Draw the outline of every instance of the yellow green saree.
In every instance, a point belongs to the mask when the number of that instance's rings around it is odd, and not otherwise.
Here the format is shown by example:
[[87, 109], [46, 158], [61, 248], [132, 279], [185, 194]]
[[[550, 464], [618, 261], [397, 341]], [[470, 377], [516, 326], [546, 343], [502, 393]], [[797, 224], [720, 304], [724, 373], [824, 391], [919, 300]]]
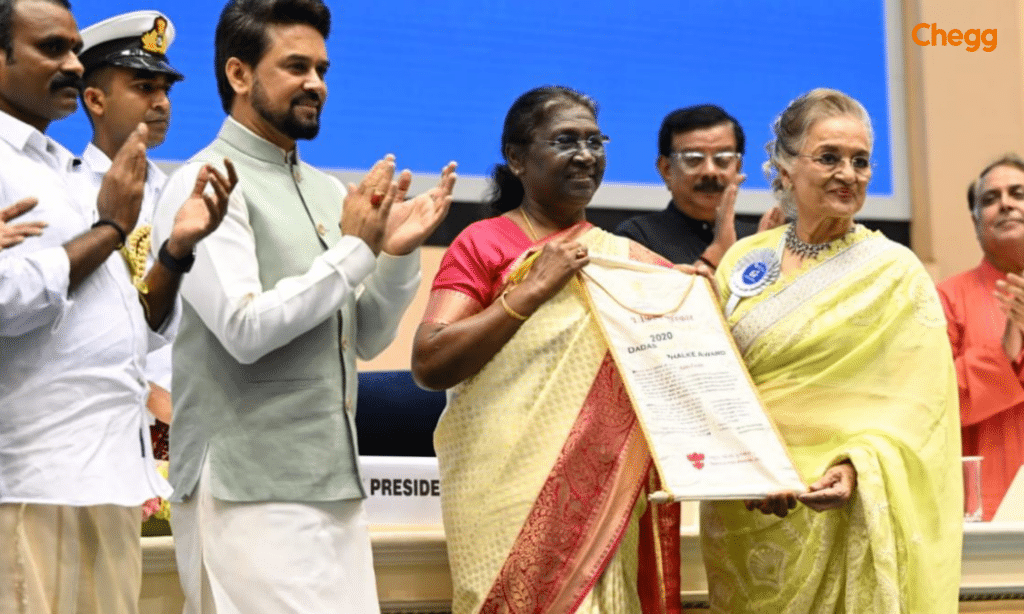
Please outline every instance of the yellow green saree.
[[[805, 482], [812, 483], [836, 462], [848, 458], [856, 468], [858, 481], [853, 497], [844, 508], [818, 513], [800, 505], [784, 519], [746, 510], [741, 502], [705, 502], [701, 511], [702, 544], [713, 612], [791, 614], [951, 613], [957, 612], [962, 532], [962, 501], [957, 386], [942, 310], [932, 282], [913, 253], [878, 234], [859, 227], [829, 251], [773, 283], [757, 296], [743, 299], [727, 319], [751, 375]], [[728, 279], [741, 256], [757, 248], [779, 248], [785, 227], [744, 239], [728, 252], [717, 272], [724, 306], [730, 297]]]

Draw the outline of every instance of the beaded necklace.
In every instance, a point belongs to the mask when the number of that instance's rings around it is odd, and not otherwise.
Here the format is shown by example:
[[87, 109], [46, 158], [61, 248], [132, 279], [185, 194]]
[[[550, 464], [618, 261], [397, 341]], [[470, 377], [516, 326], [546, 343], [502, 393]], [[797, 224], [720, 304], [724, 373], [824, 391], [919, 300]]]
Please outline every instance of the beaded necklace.
[[842, 241], [846, 236], [855, 231], [856, 225], [852, 226], [840, 237], [831, 241], [820, 243], [809, 243], [802, 240], [796, 235], [795, 222], [790, 224], [785, 233], [785, 246], [790, 252], [799, 257], [805, 259], [812, 259], [816, 258], [838, 241]]

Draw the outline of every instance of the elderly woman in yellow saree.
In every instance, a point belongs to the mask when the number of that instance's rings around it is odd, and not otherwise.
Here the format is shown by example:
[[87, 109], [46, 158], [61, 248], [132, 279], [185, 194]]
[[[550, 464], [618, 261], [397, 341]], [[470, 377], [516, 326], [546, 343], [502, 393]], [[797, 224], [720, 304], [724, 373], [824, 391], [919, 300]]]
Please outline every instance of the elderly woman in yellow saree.
[[794, 222], [736, 243], [716, 271], [728, 324], [766, 407], [809, 488], [807, 493], [780, 493], [762, 501], [702, 503], [702, 543], [713, 613], [948, 613], [957, 612], [962, 531], [962, 492], [959, 453], [957, 386], [941, 308], [932, 281], [911, 251], [852, 221], [864, 202], [871, 171], [872, 134], [868, 115], [860, 103], [836, 90], [818, 89], [794, 100], [776, 121], [768, 168], [773, 189]]
[[659, 485], [638, 421], [598, 325], [583, 298], [578, 273], [593, 253], [670, 265], [638, 244], [598, 229], [586, 221], [584, 211], [604, 176], [606, 138], [598, 128], [596, 106], [590, 98], [565, 87], [547, 86], [524, 93], [508, 111], [502, 137], [504, 163], [495, 167], [493, 206], [501, 215], [472, 224], [455, 239], [443, 258], [413, 350], [413, 374], [423, 387], [449, 390], [449, 402], [434, 434], [441, 475], [442, 506], [453, 581], [453, 612], [580, 613], [679, 613], [679, 505], [648, 505], [647, 495]]

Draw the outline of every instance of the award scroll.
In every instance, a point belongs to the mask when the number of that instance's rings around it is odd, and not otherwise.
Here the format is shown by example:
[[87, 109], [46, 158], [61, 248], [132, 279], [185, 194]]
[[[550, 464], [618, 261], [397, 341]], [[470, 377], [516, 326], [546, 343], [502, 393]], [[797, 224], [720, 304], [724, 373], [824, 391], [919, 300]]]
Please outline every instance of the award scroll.
[[583, 271], [584, 286], [644, 430], [665, 490], [652, 496], [652, 500], [751, 499], [786, 490], [802, 492], [806, 489], [772, 423], [766, 414], [725, 323], [709, 282], [702, 277], [684, 274], [678, 270], [594, 255]]

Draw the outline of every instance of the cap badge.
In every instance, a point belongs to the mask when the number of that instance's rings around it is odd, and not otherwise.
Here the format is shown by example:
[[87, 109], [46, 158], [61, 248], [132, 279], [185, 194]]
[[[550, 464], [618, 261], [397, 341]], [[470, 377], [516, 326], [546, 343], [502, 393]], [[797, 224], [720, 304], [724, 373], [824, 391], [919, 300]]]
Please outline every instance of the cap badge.
[[152, 53], [165, 54], [169, 45], [169, 41], [166, 32], [168, 22], [164, 17], [159, 16], [154, 19], [153, 28], [141, 35], [140, 39], [144, 50]]

